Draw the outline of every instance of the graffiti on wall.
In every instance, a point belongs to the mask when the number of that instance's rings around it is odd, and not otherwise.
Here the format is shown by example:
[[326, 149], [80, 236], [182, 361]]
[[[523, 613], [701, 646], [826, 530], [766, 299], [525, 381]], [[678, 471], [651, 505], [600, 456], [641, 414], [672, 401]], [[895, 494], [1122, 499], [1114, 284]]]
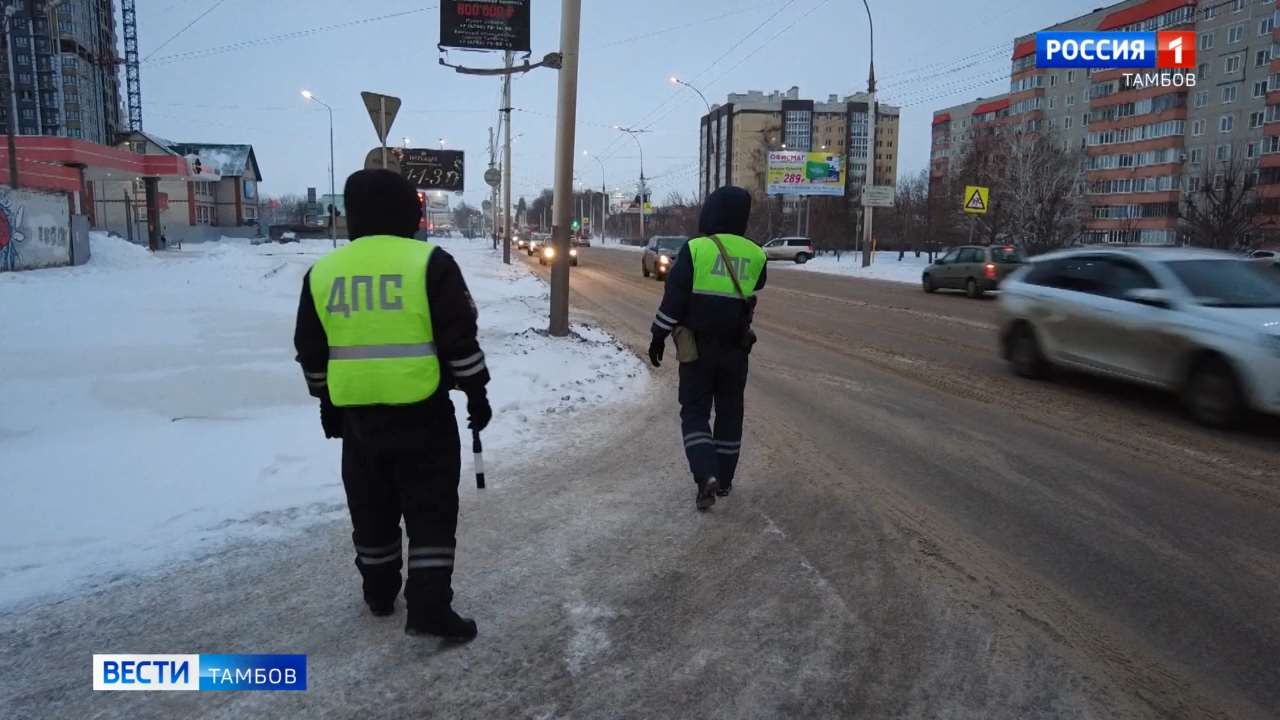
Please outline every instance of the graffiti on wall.
[[65, 265], [70, 262], [70, 242], [69, 211], [65, 195], [6, 189], [0, 191], [0, 271], [8, 271]]

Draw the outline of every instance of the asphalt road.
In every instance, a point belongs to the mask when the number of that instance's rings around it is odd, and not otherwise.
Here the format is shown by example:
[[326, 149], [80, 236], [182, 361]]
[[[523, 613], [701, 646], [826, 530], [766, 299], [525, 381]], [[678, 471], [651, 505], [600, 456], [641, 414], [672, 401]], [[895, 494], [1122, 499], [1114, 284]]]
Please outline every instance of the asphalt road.
[[[489, 491], [464, 490], [456, 605], [480, 620], [481, 638], [465, 648], [448, 650], [400, 634], [403, 614], [381, 621], [362, 612], [342, 509], [305, 536], [221, 550], [143, 578], [128, 578], [75, 598], [0, 618], [0, 717], [821, 718], [1272, 718], [1280, 716], [1280, 432], [1271, 420], [1242, 435], [1206, 431], [1182, 419], [1174, 401], [1156, 393], [1074, 376], [1040, 384], [1012, 378], [995, 355], [992, 301], [925, 295], [914, 287], [826, 276], [775, 266], [761, 301], [742, 469], [732, 497], [699, 516], [681, 450], [672, 366], [661, 368], [650, 399], [571, 418], [557, 452], [492, 458]], [[92, 693], [88, 657], [93, 652], [304, 652], [310, 657], [310, 689], [305, 693]], [[640, 277], [638, 254], [592, 247], [573, 273], [574, 307], [642, 353], [661, 285]]]
[[[1247, 433], [1210, 432], [1183, 419], [1174, 397], [1075, 375], [1039, 384], [1012, 377], [996, 353], [994, 300], [973, 301], [956, 294], [926, 295], [915, 286], [816, 274], [774, 264], [761, 302], [748, 403], [749, 439], [742, 498], [767, 516], [847, 607], [865, 616], [878, 678], [842, 688], [843, 696], [856, 705], [908, 716], [945, 716], [970, 706], [986, 716], [1279, 717], [1280, 706], [1280, 434], [1276, 421], [1261, 418]], [[579, 304], [642, 349], [662, 285], [642, 278], [636, 253], [591, 248], [573, 277]], [[972, 705], [975, 688], [986, 685], [986, 693], [1014, 692]]]

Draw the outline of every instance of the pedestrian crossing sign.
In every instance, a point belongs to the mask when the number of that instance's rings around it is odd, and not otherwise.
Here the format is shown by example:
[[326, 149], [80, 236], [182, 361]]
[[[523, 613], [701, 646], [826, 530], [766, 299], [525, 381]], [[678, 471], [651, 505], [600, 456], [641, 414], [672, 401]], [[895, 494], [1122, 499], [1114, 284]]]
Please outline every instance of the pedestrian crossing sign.
[[966, 186], [964, 192], [964, 212], [972, 214], [983, 214], [987, 213], [989, 206], [989, 188], [978, 186]]

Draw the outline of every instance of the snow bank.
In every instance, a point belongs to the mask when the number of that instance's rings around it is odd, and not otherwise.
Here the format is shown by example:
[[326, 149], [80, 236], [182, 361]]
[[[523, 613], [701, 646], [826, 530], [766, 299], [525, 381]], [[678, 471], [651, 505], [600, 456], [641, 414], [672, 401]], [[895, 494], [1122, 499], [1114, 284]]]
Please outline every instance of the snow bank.
[[[0, 606], [13, 606], [182, 561], [230, 540], [270, 540], [322, 519], [346, 514], [339, 473], [340, 443], [323, 439], [318, 412], [293, 359], [292, 330], [301, 280], [308, 266], [329, 249], [328, 240], [254, 246], [243, 240], [203, 244], [156, 255], [121, 239], [93, 233], [92, 260], [85, 266], [0, 275], [0, 306], [6, 310], [0, 339]], [[459, 259], [481, 313], [482, 341], [494, 379], [489, 393], [497, 416], [485, 436], [487, 450], [538, 445], [542, 418], [641, 395], [649, 379], [640, 361], [599, 330], [575, 325], [572, 340], [553, 340], [545, 335], [547, 287], [520, 267], [503, 267], [482, 241], [453, 240], [445, 245]]]
[[922, 253], [918, 259], [912, 252], [907, 252], [899, 262], [897, 251], [877, 251], [873, 265], [864, 269], [861, 265], [861, 254], [856, 252], [842, 253], [838, 262], [834, 255], [823, 255], [812, 259], [803, 265], [781, 262], [771, 262], [769, 266], [770, 273], [777, 269], [845, 275], [855, 277], [905, 283], [920, 284], [923, 271], [929, 264], [928, 255]]

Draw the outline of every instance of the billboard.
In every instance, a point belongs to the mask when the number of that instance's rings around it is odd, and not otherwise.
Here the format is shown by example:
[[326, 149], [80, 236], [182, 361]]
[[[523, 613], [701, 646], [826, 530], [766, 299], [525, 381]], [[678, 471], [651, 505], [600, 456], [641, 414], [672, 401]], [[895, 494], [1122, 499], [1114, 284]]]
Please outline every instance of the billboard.
[[464, 191], [464, 152], [459, 150], [445, 150], [430, 148], [407, 148], [400, 151], [400, 171], [403, 177], [420, 189], [459, 192]]
[[845, 181], [846, 173], [844, 159], [841, 155], [824, 152], [782, 151], [771, 151], [768, 156], [767, 194], [775, 195], [843, 196], [845, 192]]
[[442, 0], [440, 7], [440, 46], [474, 50], [495, 50], [530, 51], [530, 0]]

